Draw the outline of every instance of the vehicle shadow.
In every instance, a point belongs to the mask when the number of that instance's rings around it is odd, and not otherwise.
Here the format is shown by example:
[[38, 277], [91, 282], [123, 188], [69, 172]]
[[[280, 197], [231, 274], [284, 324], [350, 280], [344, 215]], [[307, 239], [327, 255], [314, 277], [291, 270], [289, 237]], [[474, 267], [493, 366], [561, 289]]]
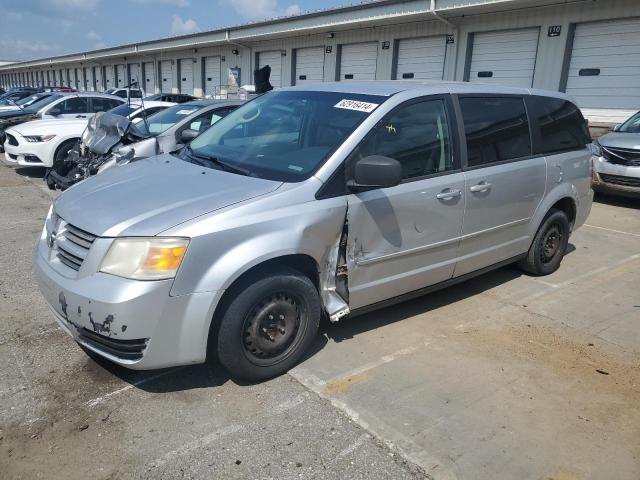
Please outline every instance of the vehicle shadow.
[[42, 167], [14, 167], [14, 172], [19, 175], [28, 177], [33, 178], [38, 178], [43, 179], [46, 172], [46, 168]]
[[619, 196], [597, 192], [594, 197], [595, 202], [613, 206], [627, 208], [640, 209], [640, 197], [636, 198], [629, 196]]
[[385, 326], [393, 324], [411, 317], [430, 312], [481, 293], [510, 281], [523, 275], [521, 271], [514, 266], [507, 266], [433, 293], [354, 317], [347, 320], [332, 324], [328, 321], [322, 325], [321, 333], [329, 341], [340, 342], [353, 339], [358, 335]]
[[[314, 356], [326, 346], [329, 341], [338, 342], [351, 340], [363, 333], [383, 327], [417, 315], [427, 313], [476, 295], [520, 277], [523, 273], [514, 266], [507, 266], [485, 274], [440, 291], [435, 294], [429, 294], [332, 324], [325, 317], [321, 322], [319, 335], [300, 363]], [[151, 393], [165, 393], [204, 388], [219, 387], [230, 381], [242, 386], [252, 385], [261, 382], [245, 382], [231, 378], [223, 368], [214, 360], [208, 360], [206, 364], [147, 371], [133, 371], [114, 364], [96, 355], [89, 354], [88, 362], [95, 362], [93, 366], [101, 369], [101, 374], [111, 374], [141, 390]], [[567, 253], [576, 249], [570, 244]]]
[[[104, 358], [85, 350], [88, 356], [87, 362], [92, 363], [91, 370], [101, 369], [93, 374], [97, 381], [102, 381], [105, 374], [115, 376], [135, 387], [149, 393], [167, 393], [221, 386], [230, 381], [241, 386], [255, 385], [264, 382], [248, 382], [231, 378], [221, 365], [214, 359], [208, 359], [206, 363], [195, 365], [152, 370], [138, 371], [128, 369], [115, 364]], [[314, 355], [324, 348], [328, 340], [324, 335], [319, 335], [317, 340], [306, 353], [302, 361]]]

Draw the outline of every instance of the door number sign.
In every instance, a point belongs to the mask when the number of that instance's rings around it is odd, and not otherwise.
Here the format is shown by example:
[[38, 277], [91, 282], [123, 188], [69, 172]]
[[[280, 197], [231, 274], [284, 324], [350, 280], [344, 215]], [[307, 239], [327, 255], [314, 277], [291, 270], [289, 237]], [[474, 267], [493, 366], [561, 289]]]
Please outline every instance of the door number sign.
[[561, 25], [553, 25], [548, 27], [548, 37], [555, 37], [560, 36], [561, 32]]

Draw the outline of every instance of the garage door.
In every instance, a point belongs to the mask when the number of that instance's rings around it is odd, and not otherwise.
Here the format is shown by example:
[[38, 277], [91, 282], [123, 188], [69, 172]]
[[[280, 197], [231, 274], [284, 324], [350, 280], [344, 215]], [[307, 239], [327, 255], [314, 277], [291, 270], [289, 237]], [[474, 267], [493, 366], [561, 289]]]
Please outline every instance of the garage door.
[[129, 64], [129, 68], [130, 82], [132, 86], [135, 83], [138, 87], [142, 87], [140, 80], [140, 64], [136, 63], [132, 63], [134, 64]]
[[209, 95], [214, 96], [219, 93], [219, 91], [221, 84], [221, 58], [218, 56], [204, 57], [205, 87], [205, 95]]
[[103, 85], [103, 90], [104, 90], [117, 87], [116, 86], [115, 81], [115, 67], [112, 65], [110, 65], [105, 67], [105, 85]]
[[194, 90], [194, 70], [193, 65], [194, 65], [192, 57], [187, 59], [180, 59], [180, 92], [186, 94], [192, 95]]
[[173, 87], [173, 81], [174, 75], [173, 70], [173, 66], [171, 61], [161, 61], [161, 77], [162, 81], [161, 86], [161, 91], [164, 93], [172, 93]]
[[324, 81], [324, 72], [325, 46], [320, 47], [300, 48], [295, 50], [295, 75], [294, 79], [295, 85], [300, 85], [316, 83], [320, 83]]
[[495, 83], [506, 85], [524, 87], [532, 87], [539, 35], [539, 28], [513, 30], [477, 33], [473, 35], [472, 55], [468, 81], [472, 82]]
[[84, 78], [83, 76], [86, 91], [93, 91], [94, 89], [93, 81], [92, 76], [92, 69], [89, 67], [85, 67], [84, 70]]
[[340, 56], [339, 81], [350, 80], [375, 80], [377, 65], [377, 56], [378, 46], [377, 42], [372, 42], [368, 43], [348, 44], [341, 46]]
[[268, 65], [271, 67], [271, 71], [270, 82], [273, 87], [282, 87], [282, 51], [278, 50], [279, 51], [274, 51], [258, 52], [258, 69]]
[[128, 84], [126, 69], [126, 65], [121, 64], [116, 66], [117, 78], [117, 86], [120, 87], [126, 87]]
[[143, 64], [144, 88], [146, 94], [155, 94], [155, 75], [154, 62], [146, 62]]
[[399, 40], [397, 48], [396, 79], [426, 79], [443, 80], [446, 49], [446, 36], [438, 36], [432, 37], [405, 39]]
[[618, 122], [640, 109], [640, 19], [625, 19], [621, 20], [582, 24], [576, 26], [566, 86], [566, 92], [574, 97], [579, 105], [590, 120]]

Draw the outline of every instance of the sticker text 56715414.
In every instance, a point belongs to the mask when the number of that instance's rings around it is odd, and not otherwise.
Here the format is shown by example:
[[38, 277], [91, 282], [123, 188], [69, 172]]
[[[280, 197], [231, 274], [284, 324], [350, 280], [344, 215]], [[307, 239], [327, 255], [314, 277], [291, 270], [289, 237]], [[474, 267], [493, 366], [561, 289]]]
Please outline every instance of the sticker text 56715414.
[[343, 99], [333, 107], [338, 108], [352, 110], [368, 113], [372, 112], [378, 105], [378, 104], [360, 101], [347, 99]]

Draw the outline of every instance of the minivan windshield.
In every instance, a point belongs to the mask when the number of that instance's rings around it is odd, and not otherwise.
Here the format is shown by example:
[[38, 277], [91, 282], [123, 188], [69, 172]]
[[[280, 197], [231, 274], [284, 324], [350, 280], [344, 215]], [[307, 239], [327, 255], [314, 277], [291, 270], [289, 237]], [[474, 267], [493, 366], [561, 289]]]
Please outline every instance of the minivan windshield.
[[640, 112], [638, 112], [621, 125], [621, 126], [618, 130], [619, 132], [628, 133], [640, 133]]
[[154, 136], [159, 134], [170, 128], [177, 123], [203, 108], [203, 107], [195, 105], [175, 105], [148, 117], [145, 125], [140, 124], [138, 127], [144, 133]]
[[212, 167], [226, 166], [228, 170], [277, 181], [296, 182], [308, 178], [378, 105], [385, 101], [386, 97], [380, 96], [335, 92], [313, 91], [294, 91], [272, 91], [247, 103], [216, 123], [193, 141], [182, 155], [196, 160], [209, 160]]
[[45, 97], [39, 100], [24, 108], [24, 111], [30, 113], [36, 113], [42, 108], [59, 99], [63, 97], [63, 95], [57, 94], [53, 94]]

